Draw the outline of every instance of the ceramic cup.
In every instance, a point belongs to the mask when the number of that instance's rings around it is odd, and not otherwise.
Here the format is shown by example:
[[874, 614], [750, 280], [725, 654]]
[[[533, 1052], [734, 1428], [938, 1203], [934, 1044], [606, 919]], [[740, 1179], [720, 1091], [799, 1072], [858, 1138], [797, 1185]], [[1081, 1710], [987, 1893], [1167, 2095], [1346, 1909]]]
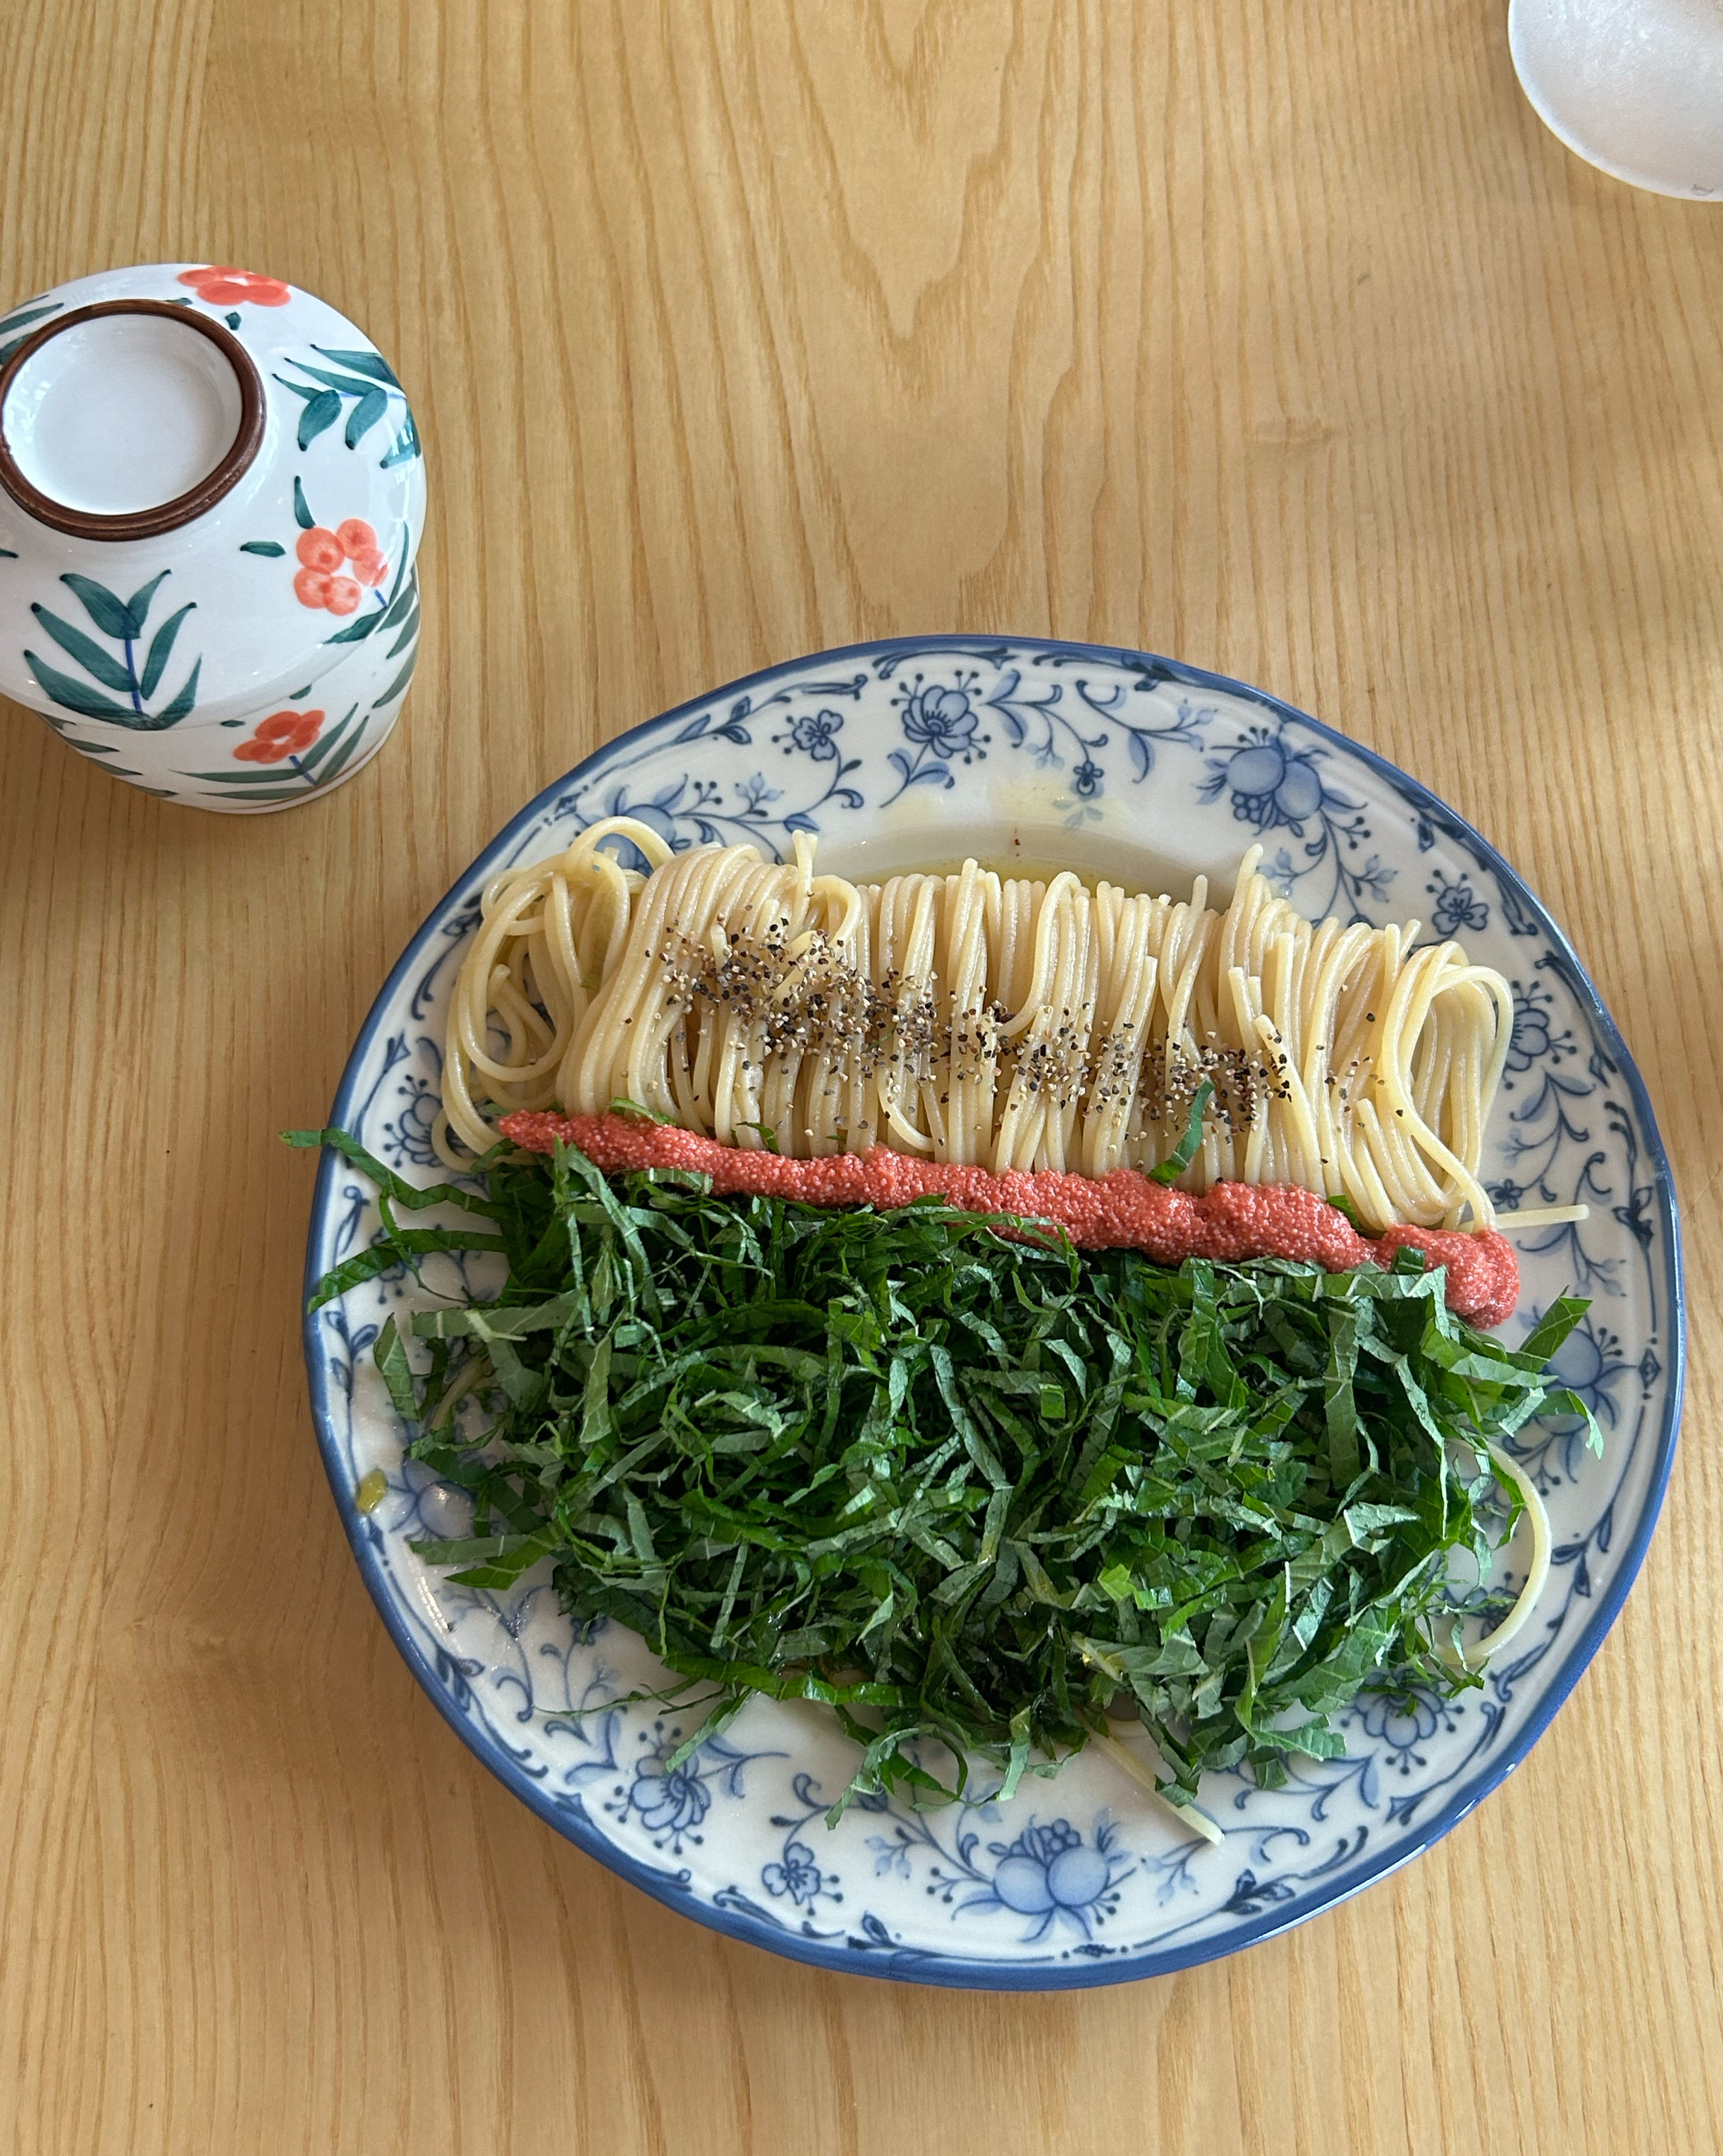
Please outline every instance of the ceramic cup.
[[355, 325], [315, 297], [273, 279], [230, 268], [172, 264], [117, 270], [78, 280], [21, 304], [0, 320], [0, 692], [37, 711], [68, 744], [120, 778], [167, 800], [231, 813], [264, 813], [310, 799], [352, 776], [381, 747], [397, 718], [418, 654], [420, 614], [414, 563], [426, 512], [424, 467], [414, 418], [394, 372]]

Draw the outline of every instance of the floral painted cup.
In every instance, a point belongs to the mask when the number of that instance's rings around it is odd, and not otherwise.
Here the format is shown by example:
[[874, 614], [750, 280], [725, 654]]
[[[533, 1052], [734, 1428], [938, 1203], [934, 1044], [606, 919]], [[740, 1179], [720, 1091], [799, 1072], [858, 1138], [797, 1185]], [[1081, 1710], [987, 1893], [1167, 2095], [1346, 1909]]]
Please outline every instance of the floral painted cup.
[[424, 470], [418, 429], [394, 372], [354, 325], [315, 297], [271, 278], [229, 268], [163, 264], [110, 271], [56, 288], [0, 317], [0, 692], [36, 710], [71, 747], [143, 790], [189, 806], [252, 814], [295, 805], [347, 779], [377, 752], [397, 719], [418, 655], [420, 612], [414, 563], [426, 513]]

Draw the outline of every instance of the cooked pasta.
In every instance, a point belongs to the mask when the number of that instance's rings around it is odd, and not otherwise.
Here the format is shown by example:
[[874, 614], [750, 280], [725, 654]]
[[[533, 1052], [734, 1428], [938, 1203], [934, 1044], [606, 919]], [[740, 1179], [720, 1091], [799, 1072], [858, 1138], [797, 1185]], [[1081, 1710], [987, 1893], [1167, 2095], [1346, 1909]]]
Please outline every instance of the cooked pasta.
[[[1059, 874], [1044, 881], [1002, 875], [967, 860], [956, 874], [909, 874], [864, 886], [815, 871], [813, 840], [799, 836], [790, 862], [766, 861], [749, 845], [673, 851], [644, 824], [617, 817], [589, 827], [560, 855], [493, 878], [449, 1012], [438, 1148], [452, 1164], [494, 1142], [491, 1116], [526, 1107], [601, 1114], [618, 1100], [734, 1145], [807, 1157], [881, 1145], [924, 1158], [1004, 1170], [1153, 1168], [1177, 1149], [1205, 1083], [1201, 1148], [1179, 1181], [1196, 1191], [1222, 1180], [1293, 1183], [1346, 1200], [1370, 1227], [1490, 1225], [1494, 1212], [1478, 1175], [1485, 1127], [1510, 1039], [1510, 987], [1452, 942], [1419, 944], [1419, 924], [1308, 923], [1259, 871], [1259, 846], [1244, 854], [1228, 905], [1213, 910], [1202, 877], [1187, 902]], [[651, 865], [647, 875], [621, 868], [603, 842], [625, 838]]]

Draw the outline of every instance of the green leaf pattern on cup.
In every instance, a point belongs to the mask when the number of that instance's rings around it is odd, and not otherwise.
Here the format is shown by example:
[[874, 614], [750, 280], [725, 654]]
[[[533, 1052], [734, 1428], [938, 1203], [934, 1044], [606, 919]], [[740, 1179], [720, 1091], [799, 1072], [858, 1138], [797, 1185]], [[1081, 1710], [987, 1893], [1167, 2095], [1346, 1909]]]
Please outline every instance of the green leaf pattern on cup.
[[0, 320], [0, 367], [3, 366], [23, 343], [37, 323], [61, 307], [64, 304], [58, 300], [38, 305], [26, 304]]
[[26, 664], [46, 696], [62, 709], [136, 732], [162, 731], [185, 718], [194, 709], [203, 659], [195, 660], [176, 694], [152, 711], [150, 706], [160, 690], [182, 625], [197, 603], [187, 603], [161, 620], [145, 639], [156, 593], [171, 572], [164, 570], [125, 599], [94, 579], [68, 572], [59, 579], [72, 592], [104, 642], [37, 602], [29, 608], [43, 632], [88, 680], [68, 673], [29, 649], [24, 651]]
[[346, 414], [343, 438], [348, 449], [356, 449], [372, 429], [387, 418], [392, 400], [399, 403], [403, 424], [381, 461], [386, 468], [421, 454], [416, 427], [397, 377], [378, 353], [357, 350], [313, 346], [318, 361], [333, 362], [332, 367], [300, 359], [284, 362], [305, 378], [303, 382], [277, 372], [272, 378], [303, 400], [295, 438], [302, 452]]

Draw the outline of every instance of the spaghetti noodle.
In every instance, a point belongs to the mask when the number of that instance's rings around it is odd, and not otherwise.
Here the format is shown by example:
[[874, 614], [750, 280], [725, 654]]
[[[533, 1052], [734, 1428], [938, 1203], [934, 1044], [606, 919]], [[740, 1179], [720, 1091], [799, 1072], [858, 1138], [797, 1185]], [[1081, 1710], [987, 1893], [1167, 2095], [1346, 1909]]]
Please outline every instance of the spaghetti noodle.
[[[799, 835], [790, 862], [768, 862], [746, 844], [673, 853], [656, 831], [616, 817], [588, 828], [559, 856], [496, 876], [483, 893], [479, 931], [453, 993], [437, 1147], [452, 1165], [495, 1142], [495, 1120], [523, 1108], [600, 1115], [618, 1098], [725, 1143], [812, 1158], [883, 1146], [926, 1160], [1008, 1171], [1152, 1169], [1175, 1152], [1206, 1083], [1201, 1147], [1179, 1184], [1198, 1193], [1221, 1181], [1292, 1184], [1346, 1200], [1369, 1228], [1490, 1226], [1495, 1214], [1478, 1173], [1485, 1127], [1510, 1040], [1513, 1000], [1507, 983], [1449, 941], [1419, 945], [1420, 924], [1308, 923], [1259, 871], [1260, 846], [1244, 854], [1228, 905], [1213, 910], [1202, 877], [1186, 902], [1059, 874], [1045, 881], [1005, 877], [967, 861], [955, 875], [910, 874], [864, 886], [815, 871], [813, 840]], [[647, 875], [619, 866], [604, 841], [627, 839], [649, 863]]]

